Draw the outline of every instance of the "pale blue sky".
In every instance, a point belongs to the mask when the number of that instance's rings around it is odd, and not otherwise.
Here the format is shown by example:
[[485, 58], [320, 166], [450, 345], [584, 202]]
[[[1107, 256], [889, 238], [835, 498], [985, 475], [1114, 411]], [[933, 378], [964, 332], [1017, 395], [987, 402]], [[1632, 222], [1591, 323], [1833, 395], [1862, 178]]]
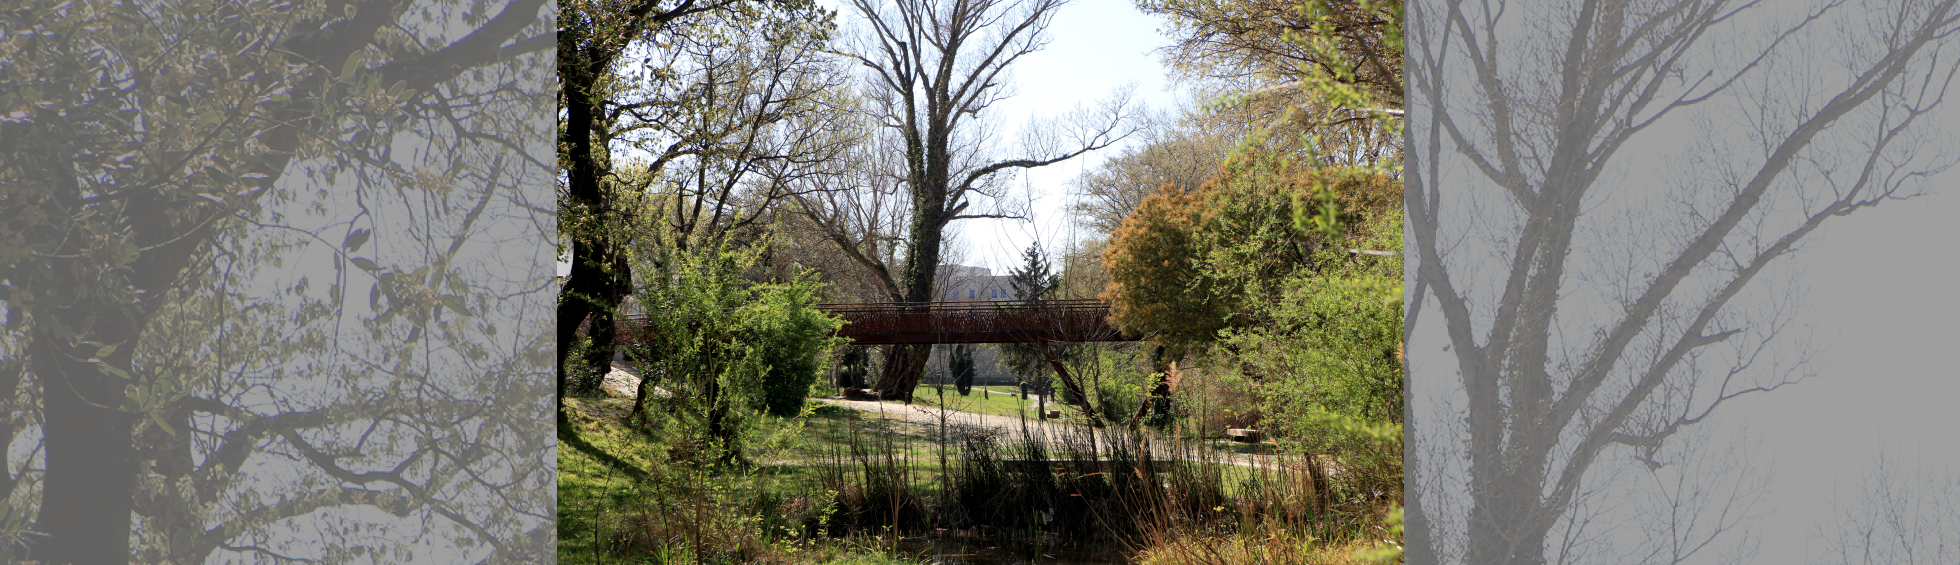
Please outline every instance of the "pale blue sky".
[[[1077, 0], [1060, 8], [1049, 29], [1050, 43], [1045, 50], [1025, 56], [1014, 68], [1017, 94], [997, 106], [1008, 139], [1015, 139], [1015, 132], [1033, 115], [1057, 116], [1078, 105], [1088, 106], [1106, 98], [1127, 84], [1135, 84], [1134, 102], [1154, 108], [1173, 107], [1182, 96], [1183, 86], [1172, 86], [1156, 50], [1169, 42], [1159, 31], [1163, 20], [1139, 12], [1131, 0]], [[1068, 182], [1124, 147], [1120, 145], [1023, 174], [1034, 214], [1031, 222], [999, 220], [971, 220], [958, 227], [963, 240], [969, 245], [967, 265], [990, 267], [998, 274], [1021, 263], [1020, 253], [1037, 237], [1050, 254], [1060, 255], [1069, 240], [1087, 236], [1072, 229], [1066, 208], [1071, 198]]]

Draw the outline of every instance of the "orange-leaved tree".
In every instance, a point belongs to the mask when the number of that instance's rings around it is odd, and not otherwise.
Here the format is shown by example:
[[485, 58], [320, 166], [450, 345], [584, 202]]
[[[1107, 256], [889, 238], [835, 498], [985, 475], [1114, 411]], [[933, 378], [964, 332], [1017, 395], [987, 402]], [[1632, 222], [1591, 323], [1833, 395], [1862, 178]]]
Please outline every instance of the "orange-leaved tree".
[[[1245, 310], [1248, 300], [1277, 291], [1274, 284], [1301, 269], [1321, 270], [1312, 251], [1323, 246], [1346, 247], [1346, 241], [1369, 236], [1361, 228], [1365, 219], [1400, 207], [1400, 184], [1386, 177], [1342, 168], [1297, 168], [1279, 155], [1249, 148], [1230, 160], [1217, 176], [1195, 191], [1186, 193], [1168, 185], [1145, 199], [1116, 231], [1102, 257], [1110, 280], [1101, 297], [1111, 303], [1113, 321], [1128, 333], [1141, 335], [1177, 357], [1203, 350], [1222, 328], [1249, 323]], [[1339, 235], [1299, 229], [1294, 221], [1296, 208], [1324, 205], [1333, 211]], [[1329, 201], [1316, 200], [1325, 187], [1334, 197]]]

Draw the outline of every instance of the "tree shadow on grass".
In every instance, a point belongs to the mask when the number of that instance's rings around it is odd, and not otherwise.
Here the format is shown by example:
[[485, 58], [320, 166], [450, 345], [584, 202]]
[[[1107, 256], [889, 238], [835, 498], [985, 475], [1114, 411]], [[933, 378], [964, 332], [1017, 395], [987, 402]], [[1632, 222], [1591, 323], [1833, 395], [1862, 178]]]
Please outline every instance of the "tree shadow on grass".
[[568, 446], [591, 457], [608, 466], [627, 474], [635, 479], [644, 479], [648, 477], [647, 472], [622, 459], [595, 446], [583, 439], [571, 425], [560, 425], [558, 429], [558, 437], [561, 448]]

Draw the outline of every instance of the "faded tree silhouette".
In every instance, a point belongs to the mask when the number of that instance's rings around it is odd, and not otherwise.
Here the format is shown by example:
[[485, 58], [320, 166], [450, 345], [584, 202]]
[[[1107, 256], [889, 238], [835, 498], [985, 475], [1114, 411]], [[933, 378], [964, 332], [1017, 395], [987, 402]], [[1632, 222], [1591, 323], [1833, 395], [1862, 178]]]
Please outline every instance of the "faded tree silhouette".
[[552, 551], [555, 470], [545, 423], [550, 352], [549, 152], [552, 33], [549, 2], [353, 1], [313, 3], [156, 1], [144, 2], [25, 1], [0, 12], [0, 156], [0, 403], [6, 404], [7, 471], [1, 481], [0, 560], [50, 563], [367, 561], [536, 562]]
[[1830, 518], [1816, 522], [1815, 533], [1820, 546], [1811, 563], [1872, 565], [1880, 563], [1906, 565], [1960, 562], [1960, 515], [1955, 515], [1955, 508], [1960, 508], [1960, 476], [1951, 467], [1936, 467], [1907, 456], [1880, 451], [1854, 492], [1834, 491], [1828, 495], [1836, 511]]
[[1738, 558], [1748, 550], [1747, 528], [1765, 469], [1715, 463], [1726, 451], [1710, 426], [1732, 402], [1806, 377], [1794, 272], [1786, 259], [1833, 218], [1923, 191], [1926, 176], [1951, 164], [1926, 116], [1940, 105], [1955, 75], [1954, 33], [1960, 26], [1954, 0], [1782, 3], [1711, 0], [1594, 0], [1518, 3], [1418, 1], [1409, 5], [1407, 183], [1411, 294], [1407, 304], [1411, 379], [1408, 427], [1408, 559], [1412, 563], [1676, 562]]

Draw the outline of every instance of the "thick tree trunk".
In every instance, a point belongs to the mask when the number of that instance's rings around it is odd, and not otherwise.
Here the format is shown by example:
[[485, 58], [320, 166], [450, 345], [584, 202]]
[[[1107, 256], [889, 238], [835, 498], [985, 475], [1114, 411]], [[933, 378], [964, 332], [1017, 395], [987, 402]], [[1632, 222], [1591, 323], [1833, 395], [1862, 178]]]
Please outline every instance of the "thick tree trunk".
[[1164, 347], [1159, 345], [1153, 348], [1151, 354], [1154, 382], [1147, 395], [1140, 404], [1133, 416], [1130, 425], [1131, 429], [1140, 429], [1153, 410], [1159, 414], [1168, 414], [1170, 408], [1171, 396], [1179, 379], [1176, 361], [1163, 361]]
[[886, 350], [884, 366], [879, 379], [874, 388], [880, 399], [891, 400], [902, 400], [908, 403], [912, 401], [912, 394], [924, 372], [929, 358], [930, 346], [921, 344], [892, 345]]
[[[35, 529], [49, 534], [33, 547], [32, 558], [51, 564], [88, 563], [127, 563], [131, 557], [132, 508], [138, 459], [132, 436], [136, 415], [119, 410], [126, 398], [123, 379], [106, 375], [85, 360], [93, 353], [76, 351], [46, 332], [37, 332], [29, 356], [36, 379], [43, 383], [45, 455], [48, 472], [45, 476], [41, 508]], [[127, 351], [119, 351], [102, 361], [127, 370], [133, 356]]]
[[[1406, 482], [1403, 491], [1410, 494], [1405, 497], [1405, 562], [1409, 565], [1435, 565], [1440, 562], [1435, 552], [1432, 530], [1422, 501], [1423, 497], [1419, 483], [1414, 489]], [[1422, 467], [1416, 447], [1418, 440], [1417, 418], [1404, 414], [1404, 481], [1420, 480], [1416, 474]], [[1412, 392], [1406, 381], [1403, 389], [1404, 409], [1415, 406]], [[1398, 343], [1398, 362], [1403, 363], [1406, 372], [1405, 341]], [[1419, 300], [1423, 293], [1419, 285], [1415, 295]]]
[[604, 61], [592, 56], [594, 62], [581, 74], [578, 69], [560, 69], [566, 104], [565, 132], [566, 156], [572, 167], [567, 172], [567, 189], [570, 208], [590, 224], [574, 232], [572, 267], [559, 299], [559, 346], [557, 357], [559, 420], [564, 421], [562, 405], [566, 392], [568, 345], [575, 336], [575, 328], [590, 317], [592, 348], [584, 362], [595, 371], [609, 371], [614, 344], [613, 315], [630, 282], [630, 272], [614, 231], [618, 212], [603, 192], [598, 153], [604, 149], [592, 138], [598, 117], [591, 94], [591, 83], [604, 67]]
[[568, 422], [563, 408], [567, 390], [567, 372], [564, 367], [570, 351], [569, 347], [576, 341], [578, 325], [590, 314], [590, 304], [576, 297], [572, 284], [568, 281], [561, 290], [558, 304], [556, 366], [556, 397], [558, 401], [557, 420], [560, 425]]
[[1472, 491], [1472, 508], [1468, 523], [1469, 547], [1468, 563], [1510, 565], [1542, 565], [1545, 561], [1545, 543], [1551, 526], [1558, 514], [1540, 506], [1542, 488], [1538, 474], [1514, 472], [1495, 477], [1473, 477], [1472, 484], [1483, 486]]
[[[903, 294], [897, 298], [901, 302], [924, 303], [932, 300], [943, 234], [945, 189], [943, 180], [935, 184], [929, 180], [913, 182], [914, 216], [910, 223], [910, 239], [902, 274]], [[893, 345], [887, 352], [884, 369], [875, 388], [881, 398], [911, 401], [913, 392], [924, 373], [930, 353], [930, 344]]]

